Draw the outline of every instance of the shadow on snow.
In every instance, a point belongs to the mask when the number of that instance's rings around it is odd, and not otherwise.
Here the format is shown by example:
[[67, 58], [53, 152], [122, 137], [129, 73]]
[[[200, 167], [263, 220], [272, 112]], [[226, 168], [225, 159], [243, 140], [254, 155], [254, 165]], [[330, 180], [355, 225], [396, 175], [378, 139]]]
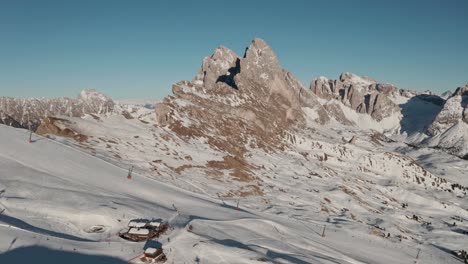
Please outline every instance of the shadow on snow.
[[127, 262], [123, 260], [109, 256], [95, 255], [88, 255], [75, 252], [63, 251], [37, 246], [31, 246], [27, 247], [22, 247], [0, 254], [0, 263], [24, 263], [28, 262], [39, 263], [56, 263], [79, 264], [87, 263], [88, 264], [126, 264]]

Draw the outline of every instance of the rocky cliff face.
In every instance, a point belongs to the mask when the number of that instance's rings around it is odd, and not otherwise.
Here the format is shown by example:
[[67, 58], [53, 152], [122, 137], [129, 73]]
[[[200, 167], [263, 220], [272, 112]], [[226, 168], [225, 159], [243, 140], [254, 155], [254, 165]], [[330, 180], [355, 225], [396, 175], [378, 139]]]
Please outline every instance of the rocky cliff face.
[[374, 80], [368, 77], [361, 77], [351, 73], [346, 72], [341, 74], [340, 78], [337, 80], [330, 80], [324, 77], [320, 77], [313, 80], [310, 85], [310, 90], [318, 96], [325, 99], [337, 99], [347, 106], [359, 113], [366, 113], [368, 114], [377, 121], [380, 121], [399, 111], [399, 107], [389, 99], [389, 96], [398, 93], [399, 89], [389, 84], [384, 84], [378, 83]]
[[[252, 146], [269, 148], [273, 146], [280, 146], [282, 132], [304, 125], [304, 114], [301, 107], [316, 107], [319, 113], [318, 122], [324, 123], [329, 120], [326, 110], [319, 104], [315, 95], [305, 89], [297, 79], [289, 72], [281, 68], [273, 50], [262, 39], [254, 39], [241, 58], [231, 50], [224, 47], [217, 48], [212, 55], [204, 59], [201, 68], [193, 81], [183, 81], [173, 85], [173, 96], [168, 97], [161, 103], [156, 106], [156, 114], [159, 124], [169, 126], [174, 132], [190, 137], [196, 135], [206, 135], [220, 148], [233, 155], [239, 155], [243, 153], [242, 146], [250, 141]], [[209, 136], [210, 135], [223, 135], [225, 140]]]
[[38, 127], [43, 119], [49, 116], [56, 116], [60, 115], [72, 117], [78, 117], [87, 114], [104, 114], [112, 112], [114, 108], [114, 102], [108, 97], [100, 93], [93, 89], [82, 91], [77, 99], [63, 98], [28, 99], [21, 99], [9, 97], [0, 97], [0, 115], [6, 118], [1, 118], [3, 123], [12, 124], [19, 127], [30, 128], [34, 130]]

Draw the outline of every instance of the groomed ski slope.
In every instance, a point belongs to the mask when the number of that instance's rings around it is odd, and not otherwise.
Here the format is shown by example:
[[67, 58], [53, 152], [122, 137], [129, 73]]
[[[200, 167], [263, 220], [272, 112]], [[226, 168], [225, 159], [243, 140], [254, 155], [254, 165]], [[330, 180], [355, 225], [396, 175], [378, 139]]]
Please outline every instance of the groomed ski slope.
[[[286, 217], [257, 212], [243, 208], [236, 210], [232, 201], [225, 204], [221, 201], [188, 192], [165, 184], [155, 179], [133, 173], [133, 179], [128, 180], [126, 170], [78, 150], [45, 138], [35, 136], [33, 144], [27, 142], [29, 132], [0, 125], [0, 213], [0, 263], [126, 263], [143, 252], [144, 248], [159, 242], [135, 243], [126, 241], [115, 235], [125, 227], [130, 219], [141, 218], [160, 218], [169, 222], [174, 229], [159, 239], [168, 258], [168, 263], [393, 263], [414, 263], [418, 248], [401, 243], [397, 244], [372, 235], [360, 226], [300, 221]], [[420, 263], [460, 263], [447, 252], [432, 245], [421, 245]], [[90, 229], [98, 225], [104, 229], [104, 233], [91, 233]], [[327, 228], [326, 237], [320, 237], [324, 224]], [[190, 224], [193, 231], [187, 231]]]

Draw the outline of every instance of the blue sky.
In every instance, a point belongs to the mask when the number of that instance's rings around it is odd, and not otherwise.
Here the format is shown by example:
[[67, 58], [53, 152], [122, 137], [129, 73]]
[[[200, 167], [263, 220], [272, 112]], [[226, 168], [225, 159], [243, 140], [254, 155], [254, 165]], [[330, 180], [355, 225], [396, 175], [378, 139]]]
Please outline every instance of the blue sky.
[[241, 1], [186, 1], [144, 0], [132, 1], [108, 0], [92, 1], [44, 0], [40, 1], [0, 0], [0, 95], [24, 97], [41, 96], [76, 96], [83, 88], [95, 88], [115, 98], [144, 98], [159, 99], [170, 93], [172, 83], [186, 79], [191, 80], [198, 70], [204, 57], [210, 55], [217, 46], [223, 45], [236, 51], [240, 56], [255, 36], [266, 40], [278, 55], [281, 65], [292, 72], [307, 86], [312, 78], [321, 75], [336, 79], [341, 72], [349, 71], [394, 84], [401, 88], [440, 91], [451, 90], [468, 82], [468, 0], [430, 1], [349, 1], [345, 0], [311, 1]]

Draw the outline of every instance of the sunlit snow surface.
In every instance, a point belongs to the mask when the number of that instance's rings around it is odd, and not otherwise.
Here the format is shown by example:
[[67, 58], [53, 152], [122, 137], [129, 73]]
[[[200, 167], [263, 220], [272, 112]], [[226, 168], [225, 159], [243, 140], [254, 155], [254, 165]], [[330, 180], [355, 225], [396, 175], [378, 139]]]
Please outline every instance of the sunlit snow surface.
[[[129, 120], [113, 115], [97, 120], [91, 117], [70, 119], [85, 133], [103, 136], [81, 143], [62, 138], [51, 139], [35, 136], [33, 143], [27, 143], [28, 132], [0, 125], [0, 212], [0, 263], [14, 263], [27, 254], [38, 263], [73, 263], [71, 259], [88, 263], [122, 263], [142, 254], [144, 249], [157, 242], [137, 243], [122, 240], [117, 234], [131, 219], [156, 218], [168, 221], [174, 229], [158, 239], [168, 257], [168, 263], [283, 263], [412, 263], [421, 248], [420, 263], [458, 263], [449, 251], [468, 247], [468, 205], [466, 196], [461, 192], [450, 193], [431, 186], [431, 178], [426, 178], [426, 184], [418, 184], [414, 177], [422, 177], [422, 170], [403, 154], [413, 158], [427, 169], [432, 177], [440, 177], [452, 182], [468, 185], [467, 162], [433, 149], [413, 149], [402, 143], [372, 143], [369, 134], [338, 126], [333, 129], [314, 125], [313, 119], [307, 123], [311, 126], [307, 133], [296, 134], [294, 144], [282, 153], [266, 153], [257, 149], [250, 149], [250, 162], [262, 168], [254, 173], [262, 179], [263, 197], [241, 197], [240, 210], [236, 210], [237, 198], [218, 199], [216, 193], [236, 187], [237, 181], [211, 179], [195, 168], [184, 171], [181, 175], [155, 176], [148, 164], [155, 159], [174, 168], [187, 163], [203, 165], [210, 160], [222, 160], [222, 155], [209, 147], [202, 139], [189, 141], [165, 140], [165, 128], [156, 128], [137, 119]], [[138, 111], [139, 119], [151, 121], [152, 116], [143, 109]], [[131, 181], [126, 178], [129, 164], [137, 166]], [[349, 139], [354, 134], [358, 139], [356, 145], [345, 143], [341, 138]], [[100, 233], [90, 232], [97, 226], [104, 230]], [[317, 118], [312, 109], [307, 116], [311, 119]], [[409, 218], [414, 214], [421, 218], [419, 222]], [[176, 157], [192, 156], [190, 162]], [[391, 233], [390, 239], [379, 237], [383, 234]], [[400, 242], [397, 235], [408, 237]], [[327, 154], [327, 161], [317, 160]], [[408, 203], [408, 208], [402, 208], [401, 203]], [[325, 225], [326, 237], [321, 236]], [[352, 121], [361, 122], [357, 116]]]

